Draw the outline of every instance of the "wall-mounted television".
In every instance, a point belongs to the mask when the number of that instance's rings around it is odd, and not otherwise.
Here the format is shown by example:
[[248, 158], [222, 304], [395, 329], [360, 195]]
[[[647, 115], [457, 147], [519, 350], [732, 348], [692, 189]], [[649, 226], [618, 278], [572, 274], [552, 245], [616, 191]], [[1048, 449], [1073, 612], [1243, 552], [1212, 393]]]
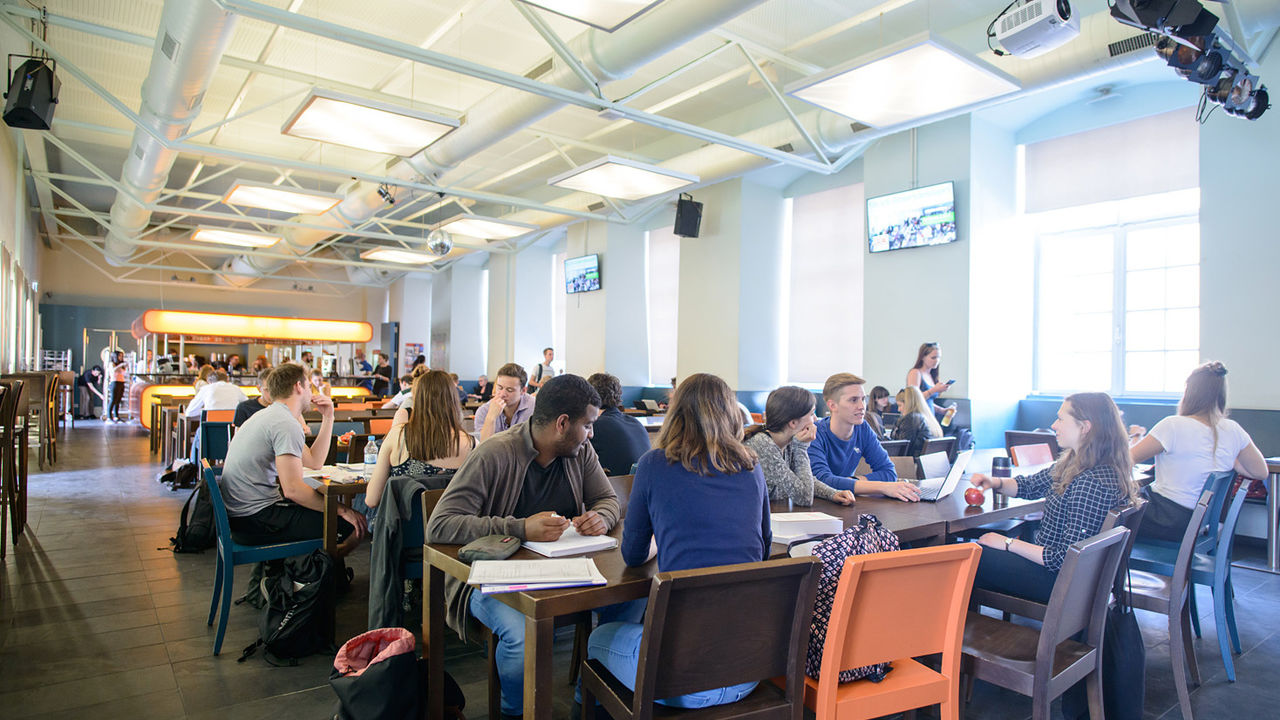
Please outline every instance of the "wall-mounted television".
[[905, 248], [939, 245], [954, 242], [958, 239], [957, 232], [953, 182], [939, 184], [867, 199], [867, 216], [869, 249], [872, 253]]
[[564, 275], [566, 287], [566, 293], [570, 294], [600, 290], [601, 284], [598, 254], [591, 254], [573, 258], [569, 258], [564, 261]]

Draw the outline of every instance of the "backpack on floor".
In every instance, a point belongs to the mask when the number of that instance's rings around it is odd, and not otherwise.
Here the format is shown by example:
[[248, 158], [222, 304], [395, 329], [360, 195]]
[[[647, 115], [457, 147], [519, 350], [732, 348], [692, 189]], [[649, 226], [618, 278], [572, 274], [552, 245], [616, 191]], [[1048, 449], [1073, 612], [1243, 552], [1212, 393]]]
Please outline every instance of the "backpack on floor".
[[243, 662], [261, 647], [265, 649], [268, 662], [274, 664], [272, 657], [288, 661], [287, 665], [297, 665], [297, 659], [315, 653], [336, 651], [333, 642], [335, 626], [336, 584], [335, 562], [322, 550], [318, 549], [309, 554], [292, 557], [285, 560], [283, 573], [276, 575], [263, 574], [262, 593], [266, 600], [260, 619], [258, 640], [245, 648], [238, 662]]
[[[851, 556], [900, 550], [898, 535], [884, 527], [875, 515], [861, 514], [856, 524], [814, 546], [811, 553], [822, 561], [805, 664], [805, 674], [817, 681], [819, 676], [828, 627], [839, 580], [847, 558]], [[891, 668], [890, 663], [886, 662], [852, 669], [840, 670], [839, 682], [844, 683], [863, 678], [876, 682], [882, 681]]]
[[163, 484], [170, 484], [170, 491], [196, 487], [199, 475], [197, 464], [184, 462], [179, 466], [161, 474], [157, 480]]
[[[210, 492], [203, 477], [200, 477], [194, 489], [182, 507], [176, 536], [170, 538], [171, 548], [174, 553], [197, 553], [216, 546], [216, 528]], [[185, 468], [194, 466], [186, 465]]]
[[[415, 636], [405, 628], [379, 628], [359, 635], [346, 642], [336, 655], [329, 681], [339, 701], [334, 713], [339, 720], [384, 720], [422, 717], [426, 698], [426, 660], [415, 656]], [[465, 706], [465, 697], [453, 677], [444, 672], [444, 704], [447, 717], [462, 717], [461, 711]]]

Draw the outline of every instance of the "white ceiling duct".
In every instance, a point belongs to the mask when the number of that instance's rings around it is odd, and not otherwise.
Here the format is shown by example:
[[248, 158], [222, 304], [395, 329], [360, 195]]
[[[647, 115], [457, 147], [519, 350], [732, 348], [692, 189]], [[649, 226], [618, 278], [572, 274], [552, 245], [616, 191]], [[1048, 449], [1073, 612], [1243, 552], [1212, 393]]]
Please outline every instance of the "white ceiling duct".
[[[591, 28], [567, 44], [571, 51], [601, 84], [628, 76], [647, 63], [763, 3], [765, 0], [699, 0], [663, 3], [611, 34]], [[467, 108], [466, 123], [416, 156], [395, 163], [386, 171], [388, 176], [408, 181], [435, 179], [465, 159], [564, 107], [563, 101], [504, 86]], [[385, 204], [373, 183], [360, 183], [332, 210], [322, 216], [305, 218], [306, 222], [327, 225], [333, 230], [284, 229], [285, 247], [301, 255], [318, 243], [374, 216]], [[222, 268], [229, 273], [221, 280], [234, 285], [251, 284], [253, 274], [272, 272], [287, 263], [240, 256], [228, 260]], [[588, 89], [575, 71], [557, 58], [552, 69], [538, 81], [575, 90]]]
[[212, 0], [168, 0], [165, 4], [148, 74], [142, 88], [140, 120], [150, 131], [141, 127], [135, 129], [128, 157], [122, 169], [121, 182], [133, 195], [118, 193], [110, 212], [110, 230], [106, 236], [105, 257], [113, 266], [125, 262], [135, 253], [137, 237], [146, 229], [152, 215], [148, 206], [156, 201], [164, 187], [178, 153], [167, 148], [156, 136], [172, 140], [184, 135], [200, 112], [203, 98], [236, 25], [238, 17], [226, 12]]

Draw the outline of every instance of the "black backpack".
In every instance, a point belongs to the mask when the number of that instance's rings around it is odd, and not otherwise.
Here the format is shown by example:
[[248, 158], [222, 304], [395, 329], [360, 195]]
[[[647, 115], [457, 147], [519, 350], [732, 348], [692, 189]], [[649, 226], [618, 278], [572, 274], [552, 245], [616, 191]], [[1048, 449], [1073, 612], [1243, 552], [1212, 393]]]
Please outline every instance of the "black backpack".
[[196, 487], [199, 474], [197, 464], [186, 462], [176, 468], [163, 473], [157, 478], [160, 483], [170, 485], [170, 491], [181, 489]]
[[262, 593], [266, 600], [259, 623], [260, 638], [245, 648], [238, 662], [243, 662], [261, 647], [265, 649], [268, 662], [275, 658], [287, 660], [289, 665], [297, 665], [297, 658], [320, 652], [333, 653], [336, 649], [333, 644], [336, 597], [336, 581], [335, 562], [322, 550], [318, 549], [309, 554], [288, 558], [284, 564], [284, 571], [277, 575], [265, 574], [262, 581]]
[[169, 539], [174, 553], [197, 553], [216, 546], [216, 528], [210, 492], [202, 475], [196, 483], [196, 488], [190, 495], [182, 507], [176, 536]]

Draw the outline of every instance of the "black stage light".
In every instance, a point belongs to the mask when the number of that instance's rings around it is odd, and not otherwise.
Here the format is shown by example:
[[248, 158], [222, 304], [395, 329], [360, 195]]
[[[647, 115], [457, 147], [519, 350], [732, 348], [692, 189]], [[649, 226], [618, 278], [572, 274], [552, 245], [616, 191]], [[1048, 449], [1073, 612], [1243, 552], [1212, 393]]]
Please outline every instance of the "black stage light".
[[31, 57], [10, 73], [8, 89], [4, 96], [6, 100], [3, 115], [6, 124], [15, 128], [46, 130], [50, 129], [60, 87], [60, 83], [53, 69], [41, 59], [28, 56], [9, 55], [10, 62], [13, 57]]
[[691, 195], [681, 193], [677, 202], [674, 230], [675, 235], [688, 238], [695, 238], [699, 236], [703, 204], [693, 200]]

